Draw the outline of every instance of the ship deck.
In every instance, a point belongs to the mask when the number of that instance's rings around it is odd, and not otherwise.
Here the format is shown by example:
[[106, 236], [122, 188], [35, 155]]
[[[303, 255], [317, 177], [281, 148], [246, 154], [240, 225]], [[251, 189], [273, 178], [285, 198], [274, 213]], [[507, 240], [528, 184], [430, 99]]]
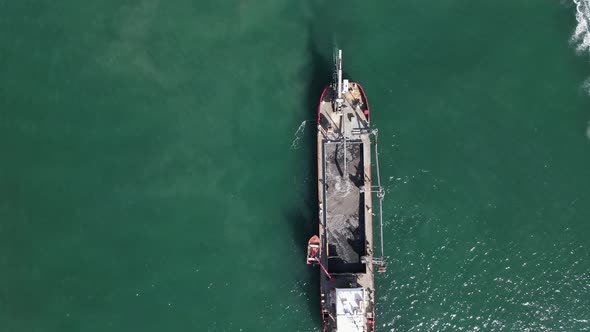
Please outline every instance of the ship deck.
[[[335, 314], [336, 310], [333, 294], [336, 288], [349, 288], [362, 287], [365, 291], [366, 319], [373, 319], [374, 311], [373, 233], [372, 224], [371, 173], [371, 143], [369, 131], [369, 122], [361, 103], [357, 104], [356, 100], [362, 100], [356, 88], [343, 96], [345, 100], [341, 115], [333, 111], [333, 89], [327, 88], [320, 104], [318, 130], [318, 181], [320, 216], [320, 237], [322, 242], [320, 260], [332, 276], [332, 281], [322, 272], [321, 279], [322, 306], [324, 311], [324, 323], [327, 331], [333, 331], [336, 324]], [[366, 325], [357, 331], [370, 331], [370, 327]]]

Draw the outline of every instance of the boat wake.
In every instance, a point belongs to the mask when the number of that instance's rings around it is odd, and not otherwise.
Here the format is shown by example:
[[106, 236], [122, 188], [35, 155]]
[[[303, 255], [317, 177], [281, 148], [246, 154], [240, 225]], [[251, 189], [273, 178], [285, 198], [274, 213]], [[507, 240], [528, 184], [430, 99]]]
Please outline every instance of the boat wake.
[[[590, 52], [590, 0], [573, 0], [576, 7], [576, 16], [577, 26], [571, 38], [572, 44], [576, 46], [576, 51], [579, 53], [583, 53]], [[590, 77], [583, 82], [582, 88], [590, 95]], [[589, 121], [586, 133], [589, 140], [590, 138], [590, 123]]]
[[590, 0], [573, 0], [576, 6], [576, 15], [577, 25], [575, 30], [571, 38], [571, 42], [576, 46], [576, 51], [581, 52], [590, 51]]
[[300, 142], [305, 132], [305, 128], [308, 122], [310, 122], [313, 120], [304, 120], [299, 126], [294, 135], [294, 138], [291, 144], [290, 150], [296, 150], [299, 148]]
[[[576, 47], [576, 51], [580, 54], [588, 52], [590, 53], [590, 0], [573, 0], [575, 4], [576, 8], [576, 17], [577, 25], [573, 34], [570, 41]], [[590, 94], [590, 77], [583, 83], [582, 88]]]

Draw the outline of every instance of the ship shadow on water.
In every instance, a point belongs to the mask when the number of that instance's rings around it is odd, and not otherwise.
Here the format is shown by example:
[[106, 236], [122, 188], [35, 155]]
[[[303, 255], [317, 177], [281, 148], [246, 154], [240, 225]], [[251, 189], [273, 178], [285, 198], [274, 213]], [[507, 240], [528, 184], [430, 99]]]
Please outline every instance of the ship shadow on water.
[[[292, 228], [292, 234], [299, 259], [293, 264], [300, 264], [305, 271], [305, 280], [300, 280], [302, 287], [301, 292], [305, 294], [310, 318], [317, 326], [321, 326], [320, 312], [320, 270], [318, 266], [309, 266], [305, 264], [308, 239], [314, 235], [318, 235], [319, 229], [319, 220], [317, 178], [317, 166], [316, 121], [318, 104], [324, 87], [331, 82], [334, 65], [330, 57], [325, 57], [319, 52], [312, 36], [309, 37], [309, 70], [304, 78], [308, 83], [301, 114], [301, 119], [311, 119], [301, 139], [301, 149], [297, 150], [299, 156], [297, 163], [301, 170], [296, 173], [298, 179], [303, 178], [303, 186], [299, 187], [299, 202], [290, 206], [287, 212], [287, 221]], [[332, 50], [328, 44], [324, 53], [330, 54]]]

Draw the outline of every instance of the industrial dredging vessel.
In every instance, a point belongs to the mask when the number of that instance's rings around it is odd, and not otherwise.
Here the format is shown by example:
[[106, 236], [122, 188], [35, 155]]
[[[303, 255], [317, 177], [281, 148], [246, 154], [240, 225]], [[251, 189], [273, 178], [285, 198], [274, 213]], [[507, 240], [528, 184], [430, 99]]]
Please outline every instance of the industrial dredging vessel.
[[[339, 332], [374, 331], [375, 309], [374, 264], [379, 272], [385, 271], [385, 263], [383, 253], [382, 201], [384, 196], [384, 191], [380, 184], [377, 145], [377, 129], [370, 129], [370, 111], [367, 98], [361, 85], [342, 78], [342, 51], [338, 50], [335, 61], [334, 82], [325, 87], [319, 101], [317, 117], [317, 142], [319, 233], [308, 241], [307, 264], [319, 265], [320, 269], [321, 315], [324, 332]], [[373, 248], [373, 216], [379, 216], [381, 257], [374, 257]], [[378, 211], [374, 211], [373, 200], [373, 192], [378, 197]], [[373, 186], [372, 169], [375, 165], [377, 184]], [[374, 147], [375, 164], [372, 164], [372, 147]]]

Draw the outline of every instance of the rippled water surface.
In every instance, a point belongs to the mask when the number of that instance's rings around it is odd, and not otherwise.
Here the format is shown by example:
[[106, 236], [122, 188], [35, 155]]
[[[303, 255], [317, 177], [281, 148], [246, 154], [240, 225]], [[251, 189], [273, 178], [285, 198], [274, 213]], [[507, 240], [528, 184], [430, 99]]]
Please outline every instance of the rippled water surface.
[[567, 1], [539, 0], [479, 2], [448, 0], [429, 3], [410, 1], [162, 1], [158, 0], [106, 1], [93, 4], [67, 0], [58, 2], [16, 1], [0, 3], [0, 194], [0, 320], [5, 331], [320, 331], [318, 273], [304, 264], [306, 240], [317, 231], [313, 115], [322, 87], [330, 81], [332, 47], [342, 47], [346, 76], [362, 83], [370, 100], [373, 125], [379, 128], [381, 174], [385, 184], [385, 249], [390, 262], [387, 273], [377, 275], [377, 331], [590, 331], [590, 189], [589, 3], [585, 0]]

